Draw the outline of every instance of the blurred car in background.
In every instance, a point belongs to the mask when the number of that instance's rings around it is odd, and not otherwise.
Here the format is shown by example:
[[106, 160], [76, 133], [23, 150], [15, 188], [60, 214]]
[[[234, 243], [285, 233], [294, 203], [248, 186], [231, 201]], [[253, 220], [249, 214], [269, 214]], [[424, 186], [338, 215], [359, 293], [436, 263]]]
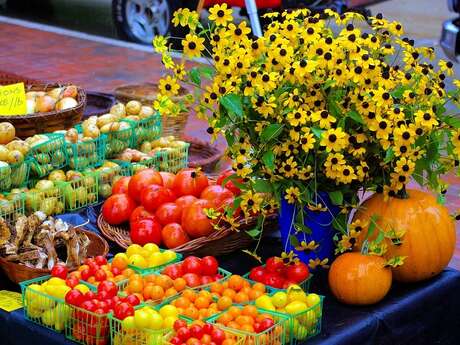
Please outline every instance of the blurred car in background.
[[[441, 37], [440, 44], [444, 51], [447, 56], [452, 60], [458, 62], [457, 58], [460, 54], [460, 17], [445, 21], [443, 24]], [[449, 10], [456, 13], [460, 13], [460, 0], [448, 0], [448, 4]]]

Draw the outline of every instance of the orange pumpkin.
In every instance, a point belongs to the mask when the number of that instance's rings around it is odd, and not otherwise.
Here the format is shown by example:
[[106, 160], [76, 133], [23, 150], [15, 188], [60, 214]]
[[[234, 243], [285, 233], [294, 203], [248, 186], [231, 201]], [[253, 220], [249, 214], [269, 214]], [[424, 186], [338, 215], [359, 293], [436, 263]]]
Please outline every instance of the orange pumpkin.
[[[399, 256], [407, 256], [403, 265], [392, 269], [395, 280], [406, 282], [415, 282], [430, 278], [440, 273], [447, 265], [451, 259], [454, 251], [456, 240], [455, 225], [448, 212], [447, 208], [439, 204], [433, 195], [417, 190], [408, 190], [408, 199], [391, 198], [385, 203], [383, 194], [375, 194], [365, 201], [355, 215], [354, 221], [359, 220], [365, 223], [373, 216], [377, 216], [376, 222], [377, 226], [373, 234], [368, 238], [371, 240], [375, 239], [378, 233], [377, 229], [382, 229], [385, 233], [393, 232], [406, 231], [402, 238], [402, 244], [393, 245], [391, 239], [387, 239], [388, 250], [385, 255], [388, 258]], [[369, 228], [365, 227], [358, 239], [356, 247], [359, 251]]]
[[331, 290], [335, 297], [340, 301], [347, 304], [358, 305], [368, 305], [376, 303], [383, 299], [390, 289], [392, 282], [392, 273], [390, 268], [385, 266], [386, 260], [381, 257], [373, 255], [366, 255], [356, 252], [349, 252], [341, 255], [335, 259], [330, 268], [328, 277]]

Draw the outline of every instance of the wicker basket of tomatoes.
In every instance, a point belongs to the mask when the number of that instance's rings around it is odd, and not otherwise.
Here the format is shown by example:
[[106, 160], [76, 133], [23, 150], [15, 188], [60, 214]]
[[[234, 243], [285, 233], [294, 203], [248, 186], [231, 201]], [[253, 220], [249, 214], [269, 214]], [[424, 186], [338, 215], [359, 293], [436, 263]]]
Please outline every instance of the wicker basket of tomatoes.
[[[227, 217], [225, 222], [222, 215], [233, 207], [234, 200], [241, 191], [230, 181], [224, 187], [209, 178], [199, 169], [183, 169], [175, 175], [171, 173], [157, 172], [151, 169], [145, 169], [130, 177], [124, 177], [114, 184], [112, 196], [105, 201], [98, 219], [98, 225], [104, 236], [125, 249], [133, 243], [141, 245], [148, 243], [155, 243], [186, 256], [190, 255], [203, 256], [218, 253], [222, 255], [250, 246], [254, 240], [244, 231], [253, 229], [257, 221], [257, 217], [243, 218], [236, 209], [231, 218]], [[267, 216], [264, 231], [274, 230], [276, 224], [276, 211]]]

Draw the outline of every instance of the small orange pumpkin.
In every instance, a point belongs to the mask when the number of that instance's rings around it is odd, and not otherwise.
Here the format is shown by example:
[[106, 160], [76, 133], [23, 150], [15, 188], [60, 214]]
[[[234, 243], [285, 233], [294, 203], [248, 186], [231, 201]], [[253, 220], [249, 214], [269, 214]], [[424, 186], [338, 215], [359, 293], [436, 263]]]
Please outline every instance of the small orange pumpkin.
[[384, 258], [373, 255], [366, 255], [356, 252], [349, 252], [341, 255], [335, 259], [330, 268], [328, 278], [330, 287], [335, 297], [340, 301], [347, 304], [356, 305], [368, 305], [376, 303], [383, 299], [390, 289], [392, 282], [392, 272], [390, 268], [385, 266], [386, 262]]
[[[408, 199], [390, 198], [385, 203], [383, 194], [379, 193], [374, 194], [362, 204], [356, 213], [354, 219], [366, 223], [373, 215], [377, 217], [376, 221], [377, 227], [369, 240], [375, 239], [378, 233], [377, 228], [382, 229], [385, 233], [402, 231], [406, 232], [402, 237], [402, 245], [393, 245], [391, 239], [386, 239], [388, 247], [385, 257], [390, 258], [397, 256], [406, 256], [404, 264], [393, 269], [393, 279], [403, 282], [415, 282], [430, 278], [440, 273], [447, 265], [451, 259], [454, 251], [456, 240], [455, 226], [446, 207], [438, 203], [434, 196], [419, 190], [408, 190]], [[361, 233], [358, 239], [356, 249], [360, 249], [367, 233], [368, 226]]]

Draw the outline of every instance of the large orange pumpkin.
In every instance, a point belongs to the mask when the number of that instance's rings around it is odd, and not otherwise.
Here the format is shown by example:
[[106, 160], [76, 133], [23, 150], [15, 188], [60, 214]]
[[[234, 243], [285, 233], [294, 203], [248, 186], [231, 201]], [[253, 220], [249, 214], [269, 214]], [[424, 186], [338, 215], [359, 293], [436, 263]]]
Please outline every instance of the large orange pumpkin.
[[383, 299], [390, 289], [392, 281], [392, 273], [390, 267], [385, 267], [386, 260], [382, 257], [371, 255], [366, 255], [356, 252], [349, 252], [341, 255], [335, 259], [330, 268], [328, 278], [330, 287], [335, 297], [340, 301], [347, 304], [358, 305], [368, 305], [376, 303]]
[[[384, 255], [388, 258], [399, 256], [407, 256], [403, 265], [392, 269], [395, 280], [406, 282], [415, 282], [430, 278], [440, 273], [447, 265], [451, 259], [453, 254], [456, 240], [455, 225], [448, 212], [447, 208], [438, 203], [434, 196], [419, 190], [407, 190], [408, 198], [404, 199], [396, 198], [390, 198], [385, 203], [383, 194], [377, 193], [373, 195], [363, 203], [355, 214], [354, 221], [359, 220], [366, 222], [373, 216], [377, 216], [376, 221], [377, 227], [369, 240], [375, 239], [378, 233], [377, 228], [381, 229], [386, 232], [394, 232], [405, 231], [401, 244], [393, 245], [391, 239], [386, 239], [389, 251]], [[369, 228], [365, 228], [358, 239], [356, 249], [360, 249]]]

